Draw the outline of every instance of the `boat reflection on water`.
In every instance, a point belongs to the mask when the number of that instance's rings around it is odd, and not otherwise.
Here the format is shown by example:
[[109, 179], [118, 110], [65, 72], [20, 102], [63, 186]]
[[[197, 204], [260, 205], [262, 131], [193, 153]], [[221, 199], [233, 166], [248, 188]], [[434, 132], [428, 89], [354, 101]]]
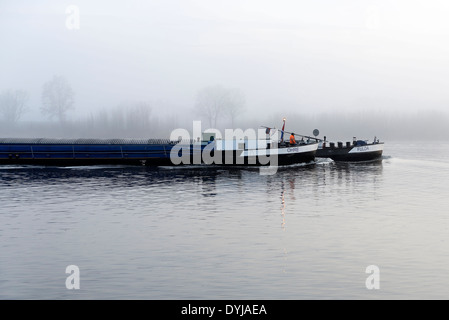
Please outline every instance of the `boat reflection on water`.
[[376, 181], [382, 174], [383, 167], [383, 163], [382, 159], [378, 159], [369, 161], [361, 162], [336, 162], [332, 164], [330, 172], [331, 174], [330, 176], [338, 180], [333, 182], [339, 184], [344, 183], [347, 187], [354, 186], [363, 182], [368, 183], [373, 183], [373, 186], [377, 185]]
[[[384, 180], [382, 159], [364, 162], [335, 162], [329, 159], [319, 161], [313, 165], [291, 168], [287, 170], [279, 170], [277, 174], [269, 178], [267, 188], [271, 193], [276, 187], [276, 218], [272, 221], [281, 228], [276, 237], [279, 241], [277, 248], [279, 268], [283, 274], [289, 273], [289, 277], [310, 267], [304, 257], [315, 257], [320, 255], [316, 248], [327, 241], [332, 241], [332, 233], [320, 234], [332, 221], [338, 221], [349, 217], [352, 219], [367, 211], [366, 204], [382, 199]], [[327, 250], [322, 246], [320, 250]]]
[[285, 192], [286, 191], [282, 190], [281, 195], [281, 227], [284, 232], [285, 230], [285, 226], [286, 222], [285, 217]]
[[[285, 206], [285, 194], [284, 183], [282, 183], [281, 200], [281, 208], [280, 206], [281, 212], [281, 228], [284, 233], [286, 230], [286, 225]], [[286, 273], [287, 265], [287, 254], [288, 252], [285, 243], [283, 245], [283, 256], [282, 273]]]

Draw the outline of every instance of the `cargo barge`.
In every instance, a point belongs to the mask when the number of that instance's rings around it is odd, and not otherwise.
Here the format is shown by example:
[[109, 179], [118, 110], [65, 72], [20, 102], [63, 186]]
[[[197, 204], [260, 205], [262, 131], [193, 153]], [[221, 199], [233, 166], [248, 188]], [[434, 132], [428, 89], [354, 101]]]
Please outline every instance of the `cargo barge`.
[[[314, 137], [299, 135], [285, 130], [285, 119], [284, 117], [282, 129], [262, 126], [266, 129], [266, 137], [249, 138], [242, 135], [228, 139], [215, 138], [215, 134], [202, 133], [202, 137], [195, 140], [189, 139], [175, 141], [167, 139], [21, 139], [14, 138], [6, 139], [0, 139], [0, 165], [14, 164], [25, 165], [65, 166], [108, 165], [135, 165], [158, 166], [187, 165], [194, 164], [244, 166], [250, 165], [260, 166], [287, 165], [312, 162], [317, 158], [329, 158], [335, 161], [366, 161], [381, 158], [384, 144], [375, 138], [372, 143], [354, 138], [353, 143], [347, 142], [344, 146], [342, 142], [334, 143], [318, 138], [319, 132], [316, 128], [313, 133]], [[290, 141], [283, 141], [284, 133], [291, 133]], [[298, 142], [295, 137], [301, 138]]]
[[280, 144], [276, 141], [266, 140], [217, 140], [213, 139], [199, 141], [189, 140], [173, 141], [162, 139], [0, 139], [0, 165], [29, 165], [52, 166], [124, 165], [166, 166], [199, 164], [212, 165], [229, 165], [234, 166], [245, 165], [287, 165], [314, 161], [318, 146], [317, 142], [295, 146]]
[[103, 165], [113, 164], [122, 165], [158, 165], [169, 164], [169, 155], [171, 148], [174, 144], [168, 140], [156, 139], [42, 139], [0, 139], [0, 164], [38, 165], [51, 166]]

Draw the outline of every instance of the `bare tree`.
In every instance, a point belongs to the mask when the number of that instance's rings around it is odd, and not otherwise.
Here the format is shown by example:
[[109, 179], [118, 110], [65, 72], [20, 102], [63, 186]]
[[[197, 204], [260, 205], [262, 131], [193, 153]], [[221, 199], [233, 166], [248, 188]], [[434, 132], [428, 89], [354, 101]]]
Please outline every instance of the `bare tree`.
[[130, 104], [127, 108], [126, 115], [127, 129], [133, 129], [137, 131], [142, 131], [149, 130], [150, 122], [151, 118], [150, 117], [152, 109], [150, 103], [142, 101], [143, 102], [137, 102]]
[[8, 90], [3, 92], [0, 96], [0, 111], [2, 114], [5, 122], [13, 124], [19, 121], [22, 116], [28, 109], [26, 105], [29, 97], [27, 92], [20, 90]]
[[216, 128], [218, 119], [222, 116], [230, 118], [233, 126], [238, 113], [244, 109], [245, 101], [245, 97], [242, 91], [238, 89], [230, 89], [217, 85], [204, 88], [198, 92], [196, 100], [196, 111], [208, 119], [210, 126]]
[[226, 89], [221, 86], [217, 85], [204, 88], [198, 92], [196, 100], [196, 111], [208, 119], [210, 127], [216, 127], [219, 116], [223, 114], [226, 106], [227, 106], [229, 98], [229, 94], [227, 89]]
[[227, 104], [224, 111], [226, 115], [230, 118], [232, 125], [233, 128], [235, 120], [239, 113], [243, 112], [245, 107], [245, 96], [241, 90], [237, 89], [229, 89], [228, 92], [228, 99]]
[[54, 76], [51, 80], [44, 84], [42, 95], [42, 106], [41, 111], [50, 118], [56, 117], [61, 122], [65, 121], [67, 111], [73, 108], [74, 102], [74, 93], [67, 80], [62, 76]]

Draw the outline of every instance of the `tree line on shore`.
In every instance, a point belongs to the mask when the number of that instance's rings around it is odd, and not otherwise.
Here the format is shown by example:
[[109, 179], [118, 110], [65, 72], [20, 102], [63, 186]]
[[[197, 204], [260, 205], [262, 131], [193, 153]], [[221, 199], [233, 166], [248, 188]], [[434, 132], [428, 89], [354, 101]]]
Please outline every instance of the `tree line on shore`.
[[[172, 130], [184, 124], [186, 119], [185, 115], [180, 115], [180, 110], [167, 114], [166, 106], [160, 105], [147, 101], [134, 101], [122, 102], [112, 107], [89, 111], [87, 114], [77, 113], [77, 117], [68, 117], [69, 113], [75, 109], [75, 96], [74, 91], [64, 76], [56, 75], [43, 85], [41, 96], [40, 111], [42, 118], [30, 121], [22, 120], [30, 110], [28, 103], [30, 97], [27, 91], [8, 89], [0, 93], [0, 134], [30, 135], [63, 136], [73, 135], [82, 136], [89, 134], [98, 137], [115, 136], [119, 135], [132, 137], [153, 134], [160, 134], [167, 135]], [[198, 91], [194, 104], [189, 108], [189, 117], [197, 118], [205, 121], [209, 127], [217, 127], [225, 118], [233, 127], [239, 113], [245, 110], [245, 97], [242, 91], [236, 88], [229, 88], [218, 85], [206, 87]]]
[[109, 138], [168, 138], [172, 130], [179, 128], [192, 129], [192, 120], [202, 120], [202, 129], [215, 128], [223, 130], [227, 128], [258, 128], [262, 125], [281, 127], [283, 117], [287, 118], [287, 130], [306, 135], [312, 135], [313, 129], [320, 129], [321, 137], [325, 135], [330, 139], [350, 139], [354, 136], [366, 138], [376, 135], [383, 139], [395, 140], [424, 139], [445, 140], [449, 132], [449, 116], [445, 112], [427, 109], [411, 112], [392, 112], [365, 110], [346, 112], [332, 112], [310, 113], [310, 108], [302, 112], [299, 108], [294, 111], [286, 111], [276, 107], [263, 113], [248, 110], [244, 93], [236, 88], [229, 88], [218, 85], [206, 87], [198, 91], [194, 102], [185, 108], [169, 110], [167, 106], [147, 101], [133, 101], [119, 104], [111, 108], [95, 110], [77, 117], [68, 117], [69, 112], [75, 109], [75, 94], [66, 78], [62, 76], [55, 76], [43, 85], [40, 110], [46, 121], [31, 120], [25, 121], [21, 119], [30, 109], [28, 105], [29, 94], [22, 90], [6, 90], [0, 93], [0, 137], [14, 137]]

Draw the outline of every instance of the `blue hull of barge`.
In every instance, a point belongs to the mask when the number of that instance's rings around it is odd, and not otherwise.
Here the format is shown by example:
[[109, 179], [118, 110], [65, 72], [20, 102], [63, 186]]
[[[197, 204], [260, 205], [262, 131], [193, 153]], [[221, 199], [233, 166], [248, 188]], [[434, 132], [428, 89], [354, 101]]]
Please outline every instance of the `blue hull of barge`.
[[170, 152], [174, 144], [167, 140], [137, 140], [123, 139], [107, 140], [85, 139], [70, 140], [62, 139], [2, 139], [0, 142], [0, 164], [16, 164], [58, 166], [95, 165], [171, 165]]

